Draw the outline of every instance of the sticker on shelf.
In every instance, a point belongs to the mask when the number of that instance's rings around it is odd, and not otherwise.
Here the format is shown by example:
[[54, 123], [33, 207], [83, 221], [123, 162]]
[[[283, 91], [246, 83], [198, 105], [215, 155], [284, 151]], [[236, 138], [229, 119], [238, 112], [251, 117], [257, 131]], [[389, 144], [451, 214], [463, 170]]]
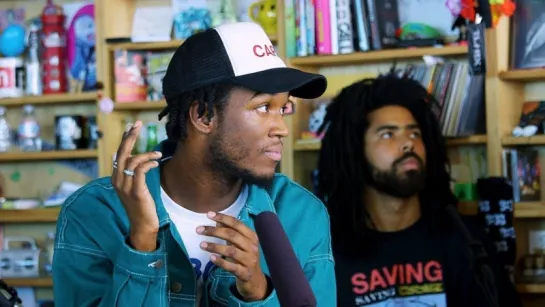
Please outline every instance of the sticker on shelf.
[[424, 55], [423, 58], [424, 61], [427, 66], [431, 66], [444, 63], [445, 62], [443, 58], [434, 56]]
[[99, 102], [99, 110], [104, 113], [107, 114], [109, 114], [113, 112], [114, 108], [114, 102], [108, 97], [103, 97]]

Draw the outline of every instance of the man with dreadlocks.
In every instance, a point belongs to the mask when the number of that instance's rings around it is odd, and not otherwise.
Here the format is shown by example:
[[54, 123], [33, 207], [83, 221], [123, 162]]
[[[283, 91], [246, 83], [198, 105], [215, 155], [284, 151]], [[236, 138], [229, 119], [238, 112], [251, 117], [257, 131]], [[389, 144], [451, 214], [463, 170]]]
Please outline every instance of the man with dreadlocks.
[[474, 307], [498, 306], [496, 290], [502, 291], [503, 306], [520, 306], [515, 291], [505, 272], [495, 270], [496, 276], [490, 273], [490, 266], [480, 266], [472, 261], [482, 249], [475, 245], [477, 251], [473, 257], [468, 256], [469, 242], [464, 234], [466, 229], [454, 207], [448, 207], [456, 201], [450, 188], [449, 165], [445, 143], [432, 107], [437, 101], [417, 81], [391, 73], [377, 78], [359, 81], [343, 89], [328, 107], [322, 131], [326, 129], [319, 157], [317, 193], [327, 206], [331, 217], [333, 249], [336, 263], [338, 306], [457, 306]]
[[126, 307], [197, 306], [279, 307], [280, 303], [269, 277], [270, 273], [260, 248], [254, 225], [255, 217], [266, 210], [276, 213], [297, 253], [298, 259], [320, 306], [334, 307], [336, 303], [335, 274], [331, 249], [328, 212], [322, 202], [309, 192], [282, 175], [274, 173], [281, 156], [282, 143], [288, 132], [283, 117], [294, 110], [288, 96], [315, 98], [323, 94], [327, 84], [325, 77], [288, 68], [276, 54], [272, 45], [262, 28], [253, 23], [240, 22], [227, 24], [196, 34], [186, 40], [175, 52], [163, 80], [163, 91], [168, 106], [159, 116], [168, 115], [167, 131], [168, 139], [160, 144], [158, 151], [130, 156], [142, 126], [140, 122], [129, 128], [123, 137], [114, 162], [112, 176], [92, 181], [67, 200], [58, 220], [53, 267], [55, 307], [113, 306]]

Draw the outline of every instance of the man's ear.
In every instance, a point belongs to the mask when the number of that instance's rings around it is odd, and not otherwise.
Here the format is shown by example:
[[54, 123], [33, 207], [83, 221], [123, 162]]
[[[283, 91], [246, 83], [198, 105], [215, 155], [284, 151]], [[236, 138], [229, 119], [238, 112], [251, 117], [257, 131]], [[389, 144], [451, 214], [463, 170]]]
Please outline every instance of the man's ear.
[[193, 125], [197, 131], [202, 132], [200, 133], [208, 134], [212, 132], [215, 126], [216, 119], [215, 115], [210, 121], [208, 118], [209, 113], [208, 106], [205, 106], [205, 111], [203, 115], [199, 117], [199, 102], [195, 102], [190, 105], [189, 112], [189, 120]]

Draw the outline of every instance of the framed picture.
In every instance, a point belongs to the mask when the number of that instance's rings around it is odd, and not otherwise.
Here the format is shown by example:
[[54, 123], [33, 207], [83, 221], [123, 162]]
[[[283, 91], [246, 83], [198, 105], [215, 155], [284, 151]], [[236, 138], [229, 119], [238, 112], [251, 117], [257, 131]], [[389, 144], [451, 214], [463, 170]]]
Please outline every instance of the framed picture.
[[545, 67], [545, 1], [541, 0], [515, 0], [516, 8], [511, 20], [511, 69], [532, 69]]

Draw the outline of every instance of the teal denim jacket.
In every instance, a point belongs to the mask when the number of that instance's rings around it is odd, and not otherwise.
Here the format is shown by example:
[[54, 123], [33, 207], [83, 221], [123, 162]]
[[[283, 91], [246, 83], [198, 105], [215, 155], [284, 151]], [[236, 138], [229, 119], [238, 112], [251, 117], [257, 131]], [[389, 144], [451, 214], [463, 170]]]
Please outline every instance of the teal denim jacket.
[[[153, 252], [141, 252], [133, 249], [126, 244], [129, 227], [129, 221], [122, 205], [111, 184], [110, 177], [96, 179], [75, 192], [63, 205], [58, 219], [53, 264], [54, 299], [56, 307], [132, 307], [195, 306], [196, 275], [181, 238], [164, 208], [160, 196], [160, 168], [155, 168], [148, 173], [146, 181], [155, 202], [160, 224], [158, 249]], [[254, 217], [262, 211], [271, 211], [277, 214], [290, 240], [299, 262], [311, 285], [319, 306], [336, 307], [336, 283], [331, 245], [329, 216], [322, 202], [308, 191], [283, 175], [276, 174], [271, 188], [266, 190], [257, 186], [250, 186], [248, 200], [238, 219], [254, 230]], [[248, 303], [238, 299], [232, 292], [235, 276], [215, 266], [210, 272], [204, 286], [201, 306], [276, 307], [280, 306], [275, 290], [262, 301]], [[268, 275], [269, 271], [262, 253], [260, 261], [263, 272]], [[164, 147], [163, 158], [173, 154]]]

